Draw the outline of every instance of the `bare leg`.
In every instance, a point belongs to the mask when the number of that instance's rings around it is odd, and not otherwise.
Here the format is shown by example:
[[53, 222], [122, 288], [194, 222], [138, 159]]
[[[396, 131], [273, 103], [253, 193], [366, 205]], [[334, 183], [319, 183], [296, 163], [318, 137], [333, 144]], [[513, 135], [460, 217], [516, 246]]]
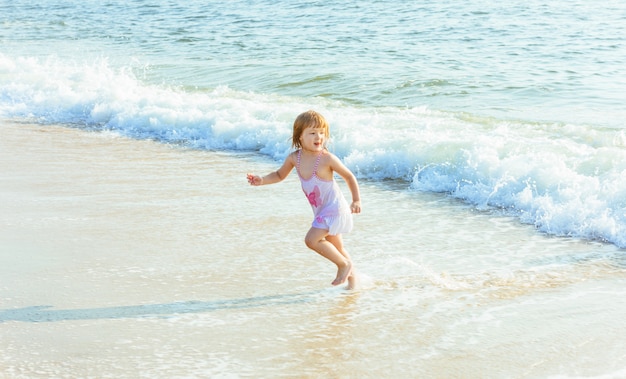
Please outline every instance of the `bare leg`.
[[[326, 240], [334, 245], [336, 248], [347, 260], [352, 261], [350, 256], [348, 252], [344, 248], [343, 244], [343, 240], [341, 234], [336, 235], [327, 235]], [[354, 289], [357, 284], [357, 276], [353, 266], [353, 268], [348, 278], [348, 284], [347, 289]]]
[[352, 264], [351, 260], [339, 251], [334, 244], [327, 240], [328, 234], [327, 230], [312, 227], [307, 234], [305, 238], [305, 242], [307, 246], [332, 262], [337, 266], [338, 270], [337, 275], [331, 285], [339, 285], [346, 281], [352, 270]]

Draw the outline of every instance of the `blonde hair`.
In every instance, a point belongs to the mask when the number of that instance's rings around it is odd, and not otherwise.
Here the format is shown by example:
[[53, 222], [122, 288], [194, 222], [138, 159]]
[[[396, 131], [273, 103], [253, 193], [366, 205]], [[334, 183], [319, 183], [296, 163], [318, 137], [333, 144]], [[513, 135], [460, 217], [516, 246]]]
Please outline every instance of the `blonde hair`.
[[300, 139], [304, 130], [309, 127], [316, 128], [320, 128], [324, 130], [324, 134], [327, 140], [330, 138], [329, 125], [325, 118], [321, 114], [313, 110], [309, 110], [298, 115], [294, 122], [293, 126], [292, 147], [298, 149], [302, 147], [301, 144]]

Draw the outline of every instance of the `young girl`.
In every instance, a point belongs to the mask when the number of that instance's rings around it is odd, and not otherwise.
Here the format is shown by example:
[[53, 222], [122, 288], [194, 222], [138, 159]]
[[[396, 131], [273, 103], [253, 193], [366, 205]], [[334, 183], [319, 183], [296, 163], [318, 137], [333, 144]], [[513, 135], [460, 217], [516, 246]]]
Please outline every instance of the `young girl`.
[[[254, 186], [277, 183], [286, 178], [295, 166], [301, 182], [302, 188], [313, 210], [314, 218], [312, 225], [305, 238], [306, 245], [335, 264], [338, 270], [332, 285], [339, 285], [348, 280], [348, 288], [354, 288], [356, 281], [350, 256], [343, 246], [342, 233], [350, 232], [353, 226], [352, 213], [360, 213], [361, 209], [359, 186], [354, 174], [333, 154], [325, 148], [329, 138], [329, 125], [321, 114], [310, 110], [299, 115], [294, 122], [292, 144], [297, 150], [288, 155], [279, 169], [263, 177], [247, 173], [248, 182]], [[352, 202], [349, 206], [334, 178], [335, 171], [346, 181], [352, 196]]]

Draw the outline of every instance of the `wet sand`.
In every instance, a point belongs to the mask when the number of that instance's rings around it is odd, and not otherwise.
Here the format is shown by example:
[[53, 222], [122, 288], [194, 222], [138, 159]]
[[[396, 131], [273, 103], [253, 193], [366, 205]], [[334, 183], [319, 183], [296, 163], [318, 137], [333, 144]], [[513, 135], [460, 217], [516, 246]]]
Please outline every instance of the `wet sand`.
[[253, 155], [186, 150], [149, 141], [128, 140], [110, 133], [4, 122], [0, 129], [0, 350], [0, 378], [275, 377], [419, 377], [466, 378], [593, 376], [618, 377], [626, 372], [626, 332], [623, 327], [625, 270], [621, 251], [609, 245], [546, 237], [510, 219], [479, 213], [439, 195], [401, 193], [363, 182], [364, 213], [356, 219], [356, 229], [345, 239], [364, 281], [357, 292], [329, 286], [336, 272], [330, 264], [305, 248], [302, 241], [311, 218], [294, 174], [280, 185], [252, 189], [246, 184], [245, 172], [267, 173], [277, 165]]

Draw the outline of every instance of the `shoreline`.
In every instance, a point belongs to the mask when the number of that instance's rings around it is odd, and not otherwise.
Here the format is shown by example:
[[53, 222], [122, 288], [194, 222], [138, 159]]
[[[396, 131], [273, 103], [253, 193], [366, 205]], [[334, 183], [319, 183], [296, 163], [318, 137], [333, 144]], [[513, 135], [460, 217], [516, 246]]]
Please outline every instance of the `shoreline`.
[[626, 336], [620, 322], [626, 310], [623, 259], [620, 249], [598, 243], [544, 236], [510, 218], [487, 215], [439, 195], [412, 193], [362, 182], [364, 212], [355, 219], [355, 230], [344, 238], [358, 269], [366, 278], [364, 287], [354, 291], [329, 286], [336, 269], [305, 247], [302, 241], [312, 217], [294, 174], [284, 184], [257, 188], [248, 186], [245, 175], [247, 171], [264, 172], [276, 169], [276, 163], [254, 157], [184, 149], [145, 140], [130, 140], [111, 133], [7, 122], [1, 126], [0, 161], [4, 168], [0, 187], [0, 377], [96, 377], [100, 378], [253, 376], [258, 377], [343, 377], [347, 371], [356, 377], [391, 376], [482, 377], [523, 376], [527, 377], [621, 375], [626, 369], [623, 353]]

